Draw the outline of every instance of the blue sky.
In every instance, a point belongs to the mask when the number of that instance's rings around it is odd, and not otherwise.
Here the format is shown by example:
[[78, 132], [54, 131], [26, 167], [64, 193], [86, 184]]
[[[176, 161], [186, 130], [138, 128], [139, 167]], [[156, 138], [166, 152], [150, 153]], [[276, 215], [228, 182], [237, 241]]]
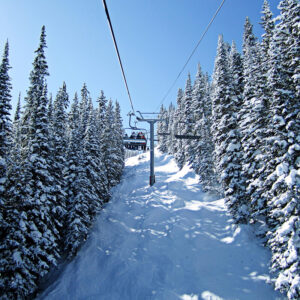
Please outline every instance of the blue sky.
[[[125, 128], [128, 124], [126, 115], [130, 109], [129, 102], [101, 0], [47, 0], [0, 0], [0, 50], [2, 55], [5, 42], [8, 38], [10, 46], [10, 63], [12, 67], [10, 71], [13, 87], [13, 106], [15, 104], [20, 91], [24, 97], [29, 84], [29, 76], [42, 25], [46, 26], [48, 48], [46, 54], [49, 67], [48, 90], [54, 95], [65, 80], [71, 100], [76, 90], [80, 92], [82, 85], [86, 83], [94, 102], [102, 89], [107, 97], [120, 101]], [[135, 109], [143, 111], [155, 111], [192, 51], [222, 0], [106, 0], [109, 10]], [[225, 40], [229, 42], [235, 40], [240, 51], [241, 48], [244, 22], [247, 15], [254, 26], [254, 31], [257, 37], [261, 36], [262, 30], [259, 24], [263, 0], [226, 0], [224, 6], [180, 78], [163, 104], [168, 105], [172, 100], [175, 104], [178, 87], [184, 87], [188, 71], [194, 78], [199, 61], [204, 72], [212, 73], [216, 51], [218, 35], [223, 34]], [[269, 0], [274, 15], [278, 15], [277, 7], [279, 0]]]

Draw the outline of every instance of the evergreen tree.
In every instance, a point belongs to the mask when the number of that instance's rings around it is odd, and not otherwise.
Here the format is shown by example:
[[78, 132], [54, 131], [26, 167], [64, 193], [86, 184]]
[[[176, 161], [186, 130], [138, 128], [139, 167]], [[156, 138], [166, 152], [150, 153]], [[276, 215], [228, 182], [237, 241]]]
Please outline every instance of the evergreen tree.
[[21, 93], [19, 93], [19, 95], [18, 100], [14, 117], [13, 122], [13, 135], [12, 133], [13, 138], [14, 138], [19, 130], [20, 125], [21, 111]]
[[116, 150], [116, 154], [117, 158], [116, 157], [116, 162], [118, 166], [118, 170], [116, 178], [118, 182], [120, 181], [123, 171], [125, 165], [124, 156], [125, 154], [123, 142], [124, 131], [122, 123], [121, 112], [120, 105], [118, 101], [117, 100], [115, 104], [114, 119], [114, 138]]
[[241, 145], [237, 128], [237, 109], [238, 101], [234, 93], [233, 86], [229, 69], [229, 57], [221, 35], [218, 42], [217, 56], [215, 62], [215, 67], [213, 77], [212, 110], [212, 130], [215, 149], [214, 159], [217, 172], [221, 179], [222, 185], [225, 195], [226, 202], [234, 217], [237, 222], [244, 222], [248, 217], [248, 209], [243, 197], [244, 187], [241, 181], [240, 151]]
[[[183, 122], [183, 108], [182, 110], [183, 104], [183, 93], [182, 89], [178, 89], [177, 100], [177, 107], [176, 111], [174, 115], [173, 132], [177, 135], [178, 135], [182, 134]], [[182, 139], [177, 139], [175, 143], [174, 148], [175, 158], [179, 167], [181, 168], [183, 167], [184, 153]]]
[[68, 253], [69, 258], [76, 254], [81, 244], [87, 237], [90, 224], [90, 219], [87, 195], [88, 193], [87, 188], [89, 187], [86, 176], [86, 173], [84, 169], [84, 158], [82, 132], [82, 125], [80, 121], [80, 112], [77, 93], [75, 95], [69, 116], [69, 139], [67, 160], [68, 162], [65, 175], [67, 180], [67, 198], [66, 205], [67, 209], [66, 220], [65, 245], [65, 249]]
[[276, 275], [275, 289], [286, 290], [290, 299], [298, 299], [300, 295], [299, 258], [299, 198], [300, 194], [299, 183], [299, 138], [300, 124], [299, 120], [300, 108], [297, 81], [299, 77], [299, 43], [297, 37], [299, 37], [299, 19], [300, 5], [298, 1], [286, 0], [280, 2], [279, 7], [281, 11], [280, 21], [275, 27], [270, 47], [271, 68], [269, 72], [268, 87], [272, 96], [271, 101], [271, 107], [272, 117], [270, 121], [269, 154], [266, 166], [265, 196], [267, 199], [270, 229], [268, 243], [272, 251], [272, 269]]
[[11, 85], [10, 78], [8, 72], [10, 68], [8, 56], [9, 56], [9, 47], [8, 42], [6, 42], [1, 64], [0, 67], [0, 229], [2, 229], [3, 222], [2, 215], [5, 208], [6, 197], [7, 197], [6, 193], [7, 171], [7, 166], [9, 157], [9, 153], [11, 142], [11, 133], [12, 127], [10, 118], [11, 102]]
[[211, 109], [210, 86], [208, 77], [202, 73], [200, 65], [198, 65], [198, 69], [193, 90], [193, 109], [195, 113], [195, 132], [200, 138], [194, 142], [193, 149], [193, 156], [190, 162], [196, 173], [199, 174], [199, 181], [204, 191], [217, 191], [216, 181], [217, 183], [216, 176], [214, 171], [213, 156], [214, 147], [211, 132]]
[[59, 90], [56, 96], [54, 103], [50, 106], [51, 101], [48, 106], [48, 113], [52, 109], [51, 115], [47, 115], [52, 119], [48, 120], [51, 121], [51, 126], [52, 160], [53, 191], [52, 192], [55, 196], [57, 201], [60, 205], [60, 209], [55, 212], [55, 221], [57, 230], [60, 232], [60, 237], [63, 238], [63, 234], [62, 234], [64, 222], [64, 218], [66, 211], [66, 182], [65, 175], [67, 146], [67, 135], [66, 131], [67, 125], [67, 115], [66, 110], [68, 107], [69, 101], [69, 97], [66, 88], [65, 81], [62, 86]]
[[[10, 68], [9, 61], [9, 47], [8, 42], [6, 42], [1, 64], [0, 67], [0, 158], [4, 160], [6, 156], [7, 157], [11, 142], [10, 138], [11, 134], [12, 126], [10, 118], [11, 102], [10, 104], [11, 98], [11, 82], [8, 72]], [[1, 179], [4, 174], [1, 167], [0, 175]]]
[[99, 139], [101, 136], [102, 130], [104, 126], [106, 111], [107, 104], [107, 100], [105, 96], [103, 91], [101, 90], [100, 96], [99, 96], [97, 100], [98, 104], [97, 115], [97, 121], [99, 128], [98, 127], [99, 135]]
[[107, 104], [107, 100], [105, 96], [103, 91], [101, 89], [100, 95], [97, 100], [98, 104], [97, 113], [97, 124], [98, 138], [101, 142], [100, 147], [102, 155], [105, 151], [105, 143], [102, 142], [104, 138], [105, 119], [106, 115]]
[[7, 253], [4, 253], [7, 248], [5, 244], [8, 237], [9, 228], [10, 226], [8, 218], [9, 213], [8, 210], [8, 203], [10, 200], [8, 196], [7, 189], [8, 182], [7, 177], [8, 176], [9, 152], [11, 144], [11, 122], [10, 117], [11, 103], [10, 105], [11, 97], [11, 84], [8, 72], [10, 68], [8, 56], [9, 56], [9, 47], [8, 42], [6, 42], [2, 59], [0, 66], [0, 265], [0, 297], [6, 285], [5, 278], [5, 266], [8, 264], [7, 259]]
[[[99, 147], [100, 147], [101, 159], [101, 170], [104, 166], [104, 170], [106, 167], [104, 162], [106, 147], [106, 143], [104, 142], [107, 138], [106, 136], [105, 138], [106, 131], [104, 130], [106, 125], [105, 124], [106, 113], [107, 105], [107, 100], [104, 94], [103, 90], [101, 90], [100, 95], [97, 100], [98, 104], [98, 107], [96, 113], [96, 120], [97, 120], [96, 124], [97, 128], [96, 127], [98, 140], [100, 144]], [[109, 186], [107, 181], [106, 170], [102, 180], [104, 184], [106, 187], [103, 194], [103, 198], [106, 203], [109, 199], [110, 195], [109, 190]]]
[[271, 40], [272, 38], [275, 25], [272, 12], [271, 12], [269, 4], [267, 0], [264, 0], [262, 11], [261, 24], [264, 30], [264, 34], [262, 35], [262, 39], [261, 46], [263, 54], [263, 60], [265, 65], [266, 65], [269, 59], [269, 53]]
[[[256, 120], [255, 118], [257, 114], [262, 108], [262, 104], [259, 96], [258, 85], [259, 77], [261, 77], [259, 68], [260, 64], [257, 40], [253, 33], [252, 27], [253, 27], [248, 18], [247, 18], [244, 26], [243, 47], [243, 101], [240, 113], [239, 122], [242, 136], [243, 158], [243, 171], [242, 175], [245, 180], [247, 185], [250, 186], [257, 167], [255, 156], [257, 153], [257, 149], [260, 145], [256, 145], [257, 139], [255, 139], [257, 130], [261, 127], [262, 124], [260, 119]], [[246, 192], [245, 196], [247, 203], [250, 204], [250, 194]]]
[[245, 108], [252, 110], [252, 130], [251, 134], [247, 139], [246, 147], [248, 149], [252, 148], [252, 152], [248, 150], [248, 156], [250, 152], [252, 163], [251, 175], [248, 182], [247, 194], [251, 201], [252, 218], [259, 221], [264, 226], [263, 231], [267, 230], [265, 224], [267, 211], [266, 198], [264, 195], [265, 187], [266, 174], [265, 170], [267, 157], [269, 156], [268, 136], [270, 135], [270, 131], [269, 120], [271, 119], [270, 110], [270, 101], [271, 95], [268, 86], [266, 84], [268, 71], [270, 67], [269, 55], [270, 51], [270, 43], [273, 33], [274, 25], [274, 21], [267, 1], [264, 0], [262, 21], [261, 23], [265, 31], [261, 45], [257, 45], [255, 50], [257, 56], [251, 64], [256, 64], [255, 69], [249, 69], [245, 72], [253, 73], [251, 77], [246, 74], [247, 76], [245, 80], [254, 80], [252, 84], [255, 95], [251, 100], [251, 108]]
[[[185, 135], [192, 135], [195, 124], [194, 118], [194, 114], [192, 104], [192, 88], [191, 77], [189, 73], [187, 79], [183, 98], [182, 103], [183, 113], [182, 134]], [[183, 144], [184, 152], [183, 156], [179, 159], [179, 164], [183, 166], [184, 163], [189, 161], [193, 154], [192, 153], [191, 140], [189, 139], [183, 139]]]
[[109, 100], [106, 111], [103, 134], [102, 138], [103, 138], [102, 142], [104, 147], [103, 151], [104, 159], [104, 164], [106, 171], [106, 175], [108, 182], [108, 189], [116, 185], [118, 182], [117, 177], [118, 179], [118, 166], [117, 159], [118, 161], [117, 153], [117, 149], [115, 146], [113, 139], [113, 134], [112, 130], [114, 127], [114, 111], [113, 104], [111, 100]]
[[20, 201], [22, 193], [22, 186], [19, 181], [21, 172], [21, 147], [20, 149], [21, 143], [21, 130], [20, 126], [21, 116], [21, 94], [19, 94], [18, 100], [17, 104], [13, 123], [12, 138], [12, 145], [10, 153], [10, 158], [8, 166], [8, 171], [7, 175], [8, 179], [7, 186], [7, 194], [10, 198], [10, 202], [13, 206]]
[[[205, 85], [204, 81], [205, 79], [204, 75], [202, 72], [200, 64], [198, 64], [198, 68], [192, 91], [192, 110], [194, 114], [194, 134], [199, 136], [200, 124], [204, 113], [204, 109]], [[201, 149], [196, 147], [199, 145], [199, 140], [193, 141], [194, 140], [190, 141], [190, 145], [189, 162], [195, 170], [198, 164], [200, 159], [201, 159], [199, 155], [202, 155], [196, 151]]]
[[158, 118], [162, 120], [157, 123], [158, 142], [160, 151], [161, 151], [164, 153], [168, 152], [167, 151], [167, 136], [163, 134], [167, 133], [168, 129], [169, 120], [167, 116], [167, 112], [164, 106], [162, 104], [161, 106]]
[[91, 102], [90, 100], [88, 112], [89, 117], [86, 130], [84, 142], [84, 168], [86, 172], [87, 182], [89, 185], [89, 214], [92, 220], [95, 215], [99, 210], [103, 203], [103, 196], [105, 196], [106, 185], [106, 181], [102, 181], [105, 176], [105, 172], [104, 167], [102, 161], [102, 154], [100, 151], [100, 144], [97, 135], [95, 113]]
[[[11, 229], [8, 236], [10, 240], [6, 240], [6, 247], [4, 252], [7, 253], [15, 251], [14, 261], [17, 262], [14, 266], [11, 259], [6, 260], [7, 264], [3, 267], [7, 271], [4, 276], [9, 283], [6, 287], [5, 294], [8, 297], [14, 297], [19, 298], [24, 297], [32, 292], [37, 284], [37, 280], [46, 274], [51, 266], [56, 264], [56, 261], [59, 256], [57, 243], [58, 233], [54, 225], [53, 213], [60, 207], [53, 195], [52, 196], [53, 179], [51, 175], [51, 168], [49, 159], [51, 155], [49, 140], [47, 109], [47, 90], [45, 78], [48, 74], [48, 68], [44, 51], [46, 46], [45, 33], [45, 27], [43, 26], [40, 38], [40, 42], [33, 65], [33, 69], [30, 75], [30, 86], [27, 94], [25, 110], [21, 122], [21, 165], [18, 184], [22, 186], [21, 192], [12, 193], [11, 197], [14, 202], [15, 209], [12, 210]], [[15, 247], [14, 250], [8, 247]]]
[[84, 135], [86, 131], [89, 114], [88, 116], [88, 108], [90, 96], [90, 94], [85, 83], [84, 84], [81, 90], [81, 100], [79, 106], [79, 110], [80, 118], [82, 133], [82, 138], [84, 138]]
[[176, 139], [174, 135], [176, 134], [174, 131], [175, 115], [176, 110], [174, 105], [171, 103], [170, 103], [168, 111], [168, 118], [167, 116], [168, 122], [167, 132], [168, 134], [166, 143], [167, 145], [167, 153], [175, 155], [175, 149]]

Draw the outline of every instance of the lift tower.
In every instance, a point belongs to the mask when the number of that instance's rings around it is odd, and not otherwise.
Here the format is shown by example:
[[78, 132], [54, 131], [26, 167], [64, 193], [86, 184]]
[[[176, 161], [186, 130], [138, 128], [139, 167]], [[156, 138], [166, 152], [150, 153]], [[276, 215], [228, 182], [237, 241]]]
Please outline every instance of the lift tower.
[[136, 117], [139, 122], [146, 122], [150, 124], [150, 174], [149, 183], [151, 187], [155, 182], [154, 163], [154, 124], [159, 121], [163, 121], [161, 119], [155, 118], [144, 118], [143, 114], [144, 115], [158, 115], [158, 113], [142, 113], [139, 111], [136, 112], [140, 115], [140, 117]]

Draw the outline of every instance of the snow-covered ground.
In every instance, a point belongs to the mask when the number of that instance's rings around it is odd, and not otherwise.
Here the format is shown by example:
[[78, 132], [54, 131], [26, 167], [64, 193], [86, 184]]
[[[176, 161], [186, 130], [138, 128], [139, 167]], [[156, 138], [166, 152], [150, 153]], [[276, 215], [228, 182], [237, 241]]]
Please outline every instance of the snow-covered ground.
[[173, 158], [162, 154], [156, 151], [156, 184], [152, 187], [148, 187], [149, 175], [149, 153], [127, 159], [124, 175], [121, 182], [113, 191], [113, 197], [100, 214], [88, 240], [76, 257], [65, 269], [57, 280], [41, 295], [39, 299], [93, 299], [108, 300], [181, 299], [185, 300], [212, 299], [251, 299], [255, 300], [284, 299], [269, 284], [268, 262], [270, 258], [269, 252], [258, 244], [250, 226], [235, 226], [224, 205], [224, 201], [214, 196], [203, 193], [197, 183], [197, 175], [186, 166], [179, 171]]

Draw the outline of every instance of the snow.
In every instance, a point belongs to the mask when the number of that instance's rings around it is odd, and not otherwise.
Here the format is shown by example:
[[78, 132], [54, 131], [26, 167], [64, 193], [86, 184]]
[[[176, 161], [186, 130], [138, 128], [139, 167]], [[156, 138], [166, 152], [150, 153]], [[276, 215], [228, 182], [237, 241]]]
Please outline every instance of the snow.
[[14, 261], [17, 266], [21, 266], [22, 265], [22, 261], [21, 254], [19, 251], [14, 251], [12, 256]]
[[288, 186], [292, 187], [292, 186], [296, 184], [297, 180], [297, 176], [299, 176], [300, 178], [300, 170], [291, 169], [289, 174], [285, 179], [286, 182]]
[[278, 177], [283, 176], [281, 175], [287, 174], [289, 166], [287, 163], [283, 162], [284, 163], [280, 163], [276, 168], [276, 172]]
[[240, 143], [230, 143], [227, 148], [227, 152], [233, 152], [240, 149], [241, 145]]
[[285, 121], [283, 117], [276, 115], [273, 117], [273, 119], [276, 124], [277, 122], [279, 126], [284, 126], [285, 125]]
[[100, 213], [90, 236], [74, 260], [67, 265], [57, 280], [46, 289], [37, 299], [95, 299], [108, 300], [169, 299], [197, 300], [204, 299], [281, 299], [281, 294], [275, 292], [269, 282], [268, 264], [270, 257], [268, 250], [262, 247], [254, 235], [252, 227], [245, 225], [239, 226], [235, 225], [227, 210], [223, 200], [214, 195], [203, 193], [198, 183], [198, 177], [187, 165], [180, 171], [172, 157], [162, 154], [156, 150], [155, 162], [156, 182], [153, 187], [149, 187], [149, 153], [127, 159], [125, 171], [120, 184], [113, 189], [111, 200]]
[[20, 218], [19, 224], [20, 228], [22, 231], [26, 231], [26, 226], [25, 222], [21, 219]]

